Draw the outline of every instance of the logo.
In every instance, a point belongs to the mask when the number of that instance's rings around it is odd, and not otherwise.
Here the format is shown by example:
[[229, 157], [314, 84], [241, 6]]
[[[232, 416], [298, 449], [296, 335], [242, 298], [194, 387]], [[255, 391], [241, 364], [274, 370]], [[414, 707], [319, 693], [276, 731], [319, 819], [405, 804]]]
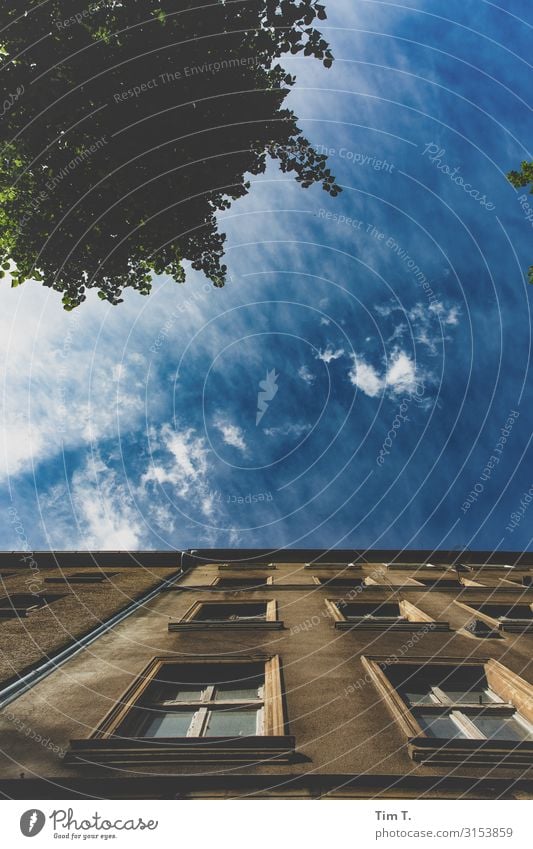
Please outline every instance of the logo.
[[275, 368], [270, 371], [267, 371], [266, 378], [258, 383], [260, 390], [258, 394], [257, 404], [256, 427], [260, 422], [267, 410], [270, 402], [271, 402], [277, 393], [279, 388], [276, 382], [279, 376], [275, 371]]
[[27, 837], [33, 837], [40, 833], [44, 826], [46, 821], [45, 813], [37, 809], [31, 809], [22, 814], [20, 821], [20, 829], [23, 835]]

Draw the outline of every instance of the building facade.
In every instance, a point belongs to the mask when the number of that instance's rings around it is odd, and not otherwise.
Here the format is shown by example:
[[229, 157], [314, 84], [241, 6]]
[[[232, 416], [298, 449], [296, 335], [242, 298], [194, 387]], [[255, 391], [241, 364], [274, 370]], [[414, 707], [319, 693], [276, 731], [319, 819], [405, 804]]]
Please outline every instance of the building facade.
[[0, 713], [0, 792], [13, 798], [444, 798], [533, 798], [533, 555], [512, 553], [456, 552], [198, 550], [185, 552], [34, 553], [31, 565], [18, 552], [0, 555], [3, 591], [0, 601], [1, 656]]

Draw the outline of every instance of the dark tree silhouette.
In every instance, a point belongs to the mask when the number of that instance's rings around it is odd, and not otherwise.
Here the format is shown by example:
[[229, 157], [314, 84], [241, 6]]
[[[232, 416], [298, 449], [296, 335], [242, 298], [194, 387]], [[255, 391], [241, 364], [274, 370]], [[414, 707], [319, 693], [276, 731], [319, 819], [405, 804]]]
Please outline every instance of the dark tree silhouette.
[[[522, 161], [520, 171], [513, 170], [507, 174], [507, 178], [516, 189], [518, 189], [530, 185], [529, 193], [533, 195], [533, 161]], [[533, 265], [530, 265], [528, 272], [528, 278], [530, 283], [533, 284]], [[531, 214], [530, 210], [533, 204], [527, 204], [526, 202], [525, 208], [527, 215]]]
[[250, 190], [245, 175], [263, 173], [269, 156], [306, 188], [317, 182], [333, 196], [340, 191], [326, 165], [326, 157], [317, 154], [300, 131], [295, 114], [282, 106], [294, 80], [277, 61], [286, 53], [317, 57], [328, 68], [333, 60], [327, 43], [312, 22], [326, 18], [324, 7], [311, 0], [96, 0], [2, 0], [0, 11], [0, 45], [5, 102], [0, 106], [0, 261], [5, 272], [11, 268], [14, 286], [31, 277], [63, 293], [63, 305], [70, 310], [84, 300], [86, 289], [96, 287], [101, 298], [118, 304], [125, 286], [148, 295], [153, 274], [166, 273], [183, 283], [185, 260], [221, 287], [227, 270], [222, 262], [224, 237], [217, 228], [216, 214]]

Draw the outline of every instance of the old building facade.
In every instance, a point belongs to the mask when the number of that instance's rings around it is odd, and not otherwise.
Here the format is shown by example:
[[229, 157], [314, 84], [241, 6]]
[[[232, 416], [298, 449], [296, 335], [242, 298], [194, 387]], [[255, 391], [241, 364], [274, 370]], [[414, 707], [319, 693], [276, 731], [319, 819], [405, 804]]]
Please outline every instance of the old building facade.
[[533, 556], [514, 553], [456, 552], [198, 550], [185, 552], [35, 553], [31, 564], [18, 553], [2, 554], [0, 738], [0, 791], [9, 798], [47, 798], [533, 798]]

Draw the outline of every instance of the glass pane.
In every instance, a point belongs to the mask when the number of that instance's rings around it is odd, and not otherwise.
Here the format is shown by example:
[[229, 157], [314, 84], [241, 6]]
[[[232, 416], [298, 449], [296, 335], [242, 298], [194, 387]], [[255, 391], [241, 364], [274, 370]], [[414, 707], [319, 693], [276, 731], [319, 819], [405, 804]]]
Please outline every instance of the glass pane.
[[444, 739], [453, 739], [459, 737], [466, 737], [450, 716], [446, 714], [435, 714], [431, 712], [417, 711], [414, 714], [419, 723], [422, 728], [429, 736]]
[[165, 693], [164, 698], [165, 700], [184, 701], [200, 701], [203, 693], [203, 689], [196, 687], [181, 687], [178, 689], [169, 688]]
[[173, 712], [157, 712], [148, 720], [140, 736], [153, 738], [180, 737], [185, 737], [194, 715], [194, 711], [177, 711]]
[[219, 604], [221, 605], [207, 604], [202, 605], [195, 619], [203, 621], [237, 621], [251, 619], [265, 618], [266, 614], [266, 603], [262, 603], [243, 605], [237, 604]]
[[498, 701], [497, 696], [489, 690], [484, 672], [475, 667], [468, 668], [443, 676], [438, 686], [454, 704], [488, 704]]
[[442, 687], [442, 688], [450, 700], [457, 704], [487, 704], [494, 703], [498, 699], [488, 689], [474, 688], [466, 691], [462, 690], [457, 690], [447, 687]]
[[513, 741], [533, 740], [533, 736], [529, 732], [526, 726], [516, 719], [515, 716], [507, 717], [500, 716], [495, 713], [475, 716], [469, 715], [469, 718], [488, 739], [506, 740]]
[[252, 684], [247, 687], [245, 682], [237, 682], [234, 684], [232, 683], [220, 684], [216, 686], [214, 697], [215, 701], [224, 700], [234, 700], [245, 701], [259, 698], [259, 688], [262, 684]]
[[205, 736], [226, 736], [230, 737], [249, 736], [253, 736], [257, 734], [257, 718], [258, 710], [218, 710], [209, 712], [207, 726], [205, 732]]

